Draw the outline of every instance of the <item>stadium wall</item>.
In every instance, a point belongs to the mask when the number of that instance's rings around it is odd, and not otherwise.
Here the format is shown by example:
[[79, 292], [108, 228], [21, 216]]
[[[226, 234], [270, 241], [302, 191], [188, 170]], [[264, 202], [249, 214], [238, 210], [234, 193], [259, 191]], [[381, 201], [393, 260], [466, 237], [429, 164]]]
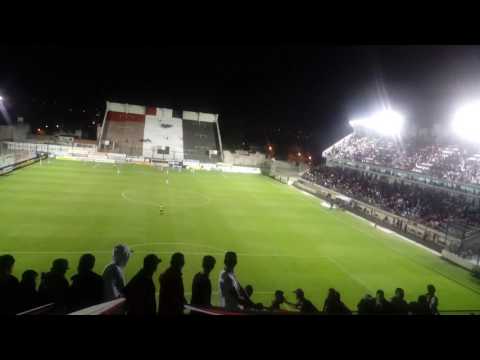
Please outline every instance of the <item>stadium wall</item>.
[[40, 160], [42, 158], [35, 153], [24, 151], [18, 151], [11, 154], [0, 156], [0, 175], [4, 175], [9, 173], [15, 170], [32, 164]]
[[459, 266], [467, 270], [472, 271], [475, 267], [476, 265], [470, 261], [466, 259], [462, 258], [451, 252], [443, 248], [442, 253], [442, 258]]
[[[357, 200], [348, 198], [342, 194], [335, 191], [310, 182], [306, 180], [302, 179], [293, 184], [298, 188], [305, 191], [322, 198], [326, 198], [328, 194], [334, 199], [338, 198], [343, 200], [348, 199], [351, 207], [346, 207], [347, 210], [361, 210], [355, 212], [360, 215], [365, 215], [375, 219], [375, 223], [383, 224], [388, 226], [398, 232], [411, 235], [420, 242], [431, 245], [439, 250], [452, 244], [460, 244], [461, 240], [451, 235], [447, 235], [444, 233], [421, 224], [416, 223], [406, 218], [394, 214]], [[395, 225], [396, 221], [401, 221], [403, 225], [401, 231]]]
[[250, 153], [246, 151], [235, 151], [233, 152], [226, 150], [224, 152], [224, 163], [233, 165], [246, 166], [253, 166], [258, 167], [262, 166], [266, 159], [265, 154], [257, 153]]

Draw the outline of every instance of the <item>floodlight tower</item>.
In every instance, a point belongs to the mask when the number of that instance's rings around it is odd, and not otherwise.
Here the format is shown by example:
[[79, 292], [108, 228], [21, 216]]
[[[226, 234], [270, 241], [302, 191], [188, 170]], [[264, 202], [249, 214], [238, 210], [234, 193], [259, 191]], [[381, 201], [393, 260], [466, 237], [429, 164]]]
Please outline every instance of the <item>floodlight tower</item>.
[[459, 136], [467, 140], [475, 143], [480, 144], [480, 100], [463, 106], [458, 109], [455, 113], [451, 125], [453, 131]]
[[354, 119], [348, 122], [353, 128], [358, 127], [369, 129], [376, 132], [381, 135], [390, 136], [398, 136], [402, 132], [404, 124], [404, 116], [399, 113], [392, 110], [387, 109], [387, 110], [380, 111], [369, 116], [364, 118]]

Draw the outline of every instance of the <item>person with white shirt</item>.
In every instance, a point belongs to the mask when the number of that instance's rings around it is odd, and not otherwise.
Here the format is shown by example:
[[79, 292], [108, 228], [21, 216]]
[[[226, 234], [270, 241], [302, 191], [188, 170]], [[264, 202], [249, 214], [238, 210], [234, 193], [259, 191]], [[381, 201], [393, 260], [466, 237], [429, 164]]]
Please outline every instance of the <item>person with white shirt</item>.
[[438, 302], [439, 304], [438, 298], [435, 294], [436, 290], [434, 286], [430, 284], [430, 285], [427, 286], [427, 292], [426, 296], [429, 310], [430, 314], [435, 315], [439, 315], [438, 306]]
[[126, 284], [124, 274], [124, 270], [132, 253], [128, 246], [124, 245], [117, 245], [113, 251], [113, 262], [108, 265], [105, 269], [102, 276], [104, 283], [104, 302], [115, 300], [123, 296], [123, 290]]
[[220, 274], [219, 278], [220, 300], [220, 306], [224, 308], [228, 311], [240, 311], [244, 309], [241, 305], [244, 299], [243, 290], [239, 282], [234, 273], [234, 269], [237, 263], [237, 256], [235, 252], [227, 252], [225, 255], [225, 261], [224, 259], [225, 268]]

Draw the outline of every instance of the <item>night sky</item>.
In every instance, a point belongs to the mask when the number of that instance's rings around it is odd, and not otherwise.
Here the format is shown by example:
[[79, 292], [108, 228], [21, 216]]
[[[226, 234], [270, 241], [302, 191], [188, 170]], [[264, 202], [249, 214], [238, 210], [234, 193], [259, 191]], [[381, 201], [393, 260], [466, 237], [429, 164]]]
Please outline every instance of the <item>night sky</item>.
[[388, 99], [392, 107], [404, 113], [411, 122], [428, 125], [434, 122], [446, 122], [454, 106], [465, 99], [480, 97], [480, 46], [361, 46], [335, 47], [312, 44], [279, 44], [259, 46], [176, 46], [132, 48], [70, 48], [51, 46], [2, 47], [0, 54], [0, 93], [12, 118], [22, 116], [35, 128], [44, 124], [61, 123], [65, 129], [81, 128], [93, 137], [95, 128], [90, 122], [102, 120], [106, 100], [187, 110], [219, 113], [221, 130], [226, 148], [239, 148], [242, 144], [262, 146], [271, 141], [284, 153], [289, 146], [297, 144], [318, 157], [323, 149], [349, 132], [348, 119], [374, 110], [382, 100]]

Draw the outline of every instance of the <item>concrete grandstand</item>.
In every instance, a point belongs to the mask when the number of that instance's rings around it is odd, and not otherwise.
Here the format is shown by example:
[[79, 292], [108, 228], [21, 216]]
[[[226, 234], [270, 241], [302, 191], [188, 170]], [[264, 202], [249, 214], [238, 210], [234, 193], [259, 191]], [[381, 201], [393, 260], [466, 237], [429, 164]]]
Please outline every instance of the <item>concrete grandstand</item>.
[[126, 154], [130, 156], [140, 156], [153, 159], [182, 161], [187, 160], [196, 160], [209, 163], [221, 161], [223, 157], [221, 137], [218, 122], [218, 114], [205, 113], [186, 111], [175, 111], [171, 109], [108, 102], [103, 123], [99, 131], [98, 142], [99, 150], [105, 152]]

